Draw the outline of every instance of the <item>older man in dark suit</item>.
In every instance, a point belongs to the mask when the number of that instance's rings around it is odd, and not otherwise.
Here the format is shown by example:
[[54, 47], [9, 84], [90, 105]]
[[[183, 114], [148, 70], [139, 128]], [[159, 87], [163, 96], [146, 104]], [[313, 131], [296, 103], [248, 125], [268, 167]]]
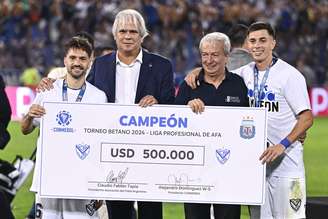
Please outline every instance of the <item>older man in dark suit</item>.
[[[143, 107], [149, 106], [155, 104], [169, 104], [174, 102], [174, 93], [173, 74], [171, 62], [167, 59], [158, 55], [145, 51], [141, 45], [144, 39], [148, 34], [146, 29], [144, 20], [140, 14], [134, 10], [128, 9], [118, 13], [115, 19], [112, 30], [117, 46], [117, 52], [97, 58], [94, 62], [87, 79], [91, 83], [106, 93], [109, 102], [124, 104], [138, 104]], [[131, 219], [133, 203], [132, 201], [107, 201], [110, 219]], [[162, 203], [146, 202], [138, 202], [138, 219], [162, 219]]]

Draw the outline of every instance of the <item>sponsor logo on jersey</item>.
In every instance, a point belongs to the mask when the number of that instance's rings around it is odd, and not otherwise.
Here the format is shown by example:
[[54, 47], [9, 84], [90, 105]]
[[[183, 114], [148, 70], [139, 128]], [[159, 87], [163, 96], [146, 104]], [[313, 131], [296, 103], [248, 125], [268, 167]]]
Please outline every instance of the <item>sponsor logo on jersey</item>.
[[254, 137], [256, 132], [253, 118], [249, 117], [244, 117], [241, 123], [240, 130], [240, 137], [244, 138], [245, 139], [250, 139]]
[[87, 213], [91, 216], [94, 214], [97, 209], [97, 201], [95, 200], [91, 200], [89, 204], [86, 205], [86, 209]]
[[221, 164], [225, 164], [229, 159], [231, 153], [229, 149], [220, 148], [222, 149], [217, 149], [216, 151], [216, 155], [217, 159]]
[[87, 157], [90, 152], [90, 145], [84, 144], [77, 144], [75, 147], [76, 152], [78, 156], [81, 160], [83, 160]]
[[226, 96], [225, 101], [225, 102], [230, 103], [240, 103], [240, 99], [239, 96]]
[[289, 200], [291, 208], [295, 211], [298, 211], [300, 209], [301, 203], [301, 199], [295, 198]]
[[[279, 112], [279, 103], [280, 102], [276, 101], [276, 94], [272, 91], [268, 90], [268, 85], [265, 85], [263, 91], [260, 95], [260, 99], [259, 106], [267, 108], [269, 112]], [[253, 106], [255, 105], [254, 100], [254, 90], [252, 89], [248, 89], [248, 95], [251, 100], [251, 106]]]

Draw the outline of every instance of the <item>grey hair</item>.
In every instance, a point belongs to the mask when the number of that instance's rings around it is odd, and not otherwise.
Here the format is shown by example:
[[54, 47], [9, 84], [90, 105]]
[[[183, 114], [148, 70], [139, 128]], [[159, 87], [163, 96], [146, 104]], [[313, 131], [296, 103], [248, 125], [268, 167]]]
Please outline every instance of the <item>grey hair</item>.
[[141, 14], [137, 11], [133, 9], [125, 9], [127, 10], [123, 10], [118, 13], [115, 18], [112, 29], [112, 33], [114, 37], [114, 39], [116, 39], [116, 35], [119, 30], [118, 28], [124, 26], [125, 26], [126, 23], [131, 22], [137, 27], [139, 33], [143, 40], [148, 34], [148, 30], [146, 28], [145, 22]]
[[230, 51], [231, 45], [229, 37], [225, 34], [220, 32], [215, 32], [207, 34], [201, 39], [201, 40], [199, 44], [199, 48], [201, 52], [202, 48], [202, 46], [204, 42], [212, 42], [210, 43], [217, 42], [223, 42], [224, 46], [224, 53], [227, 57], [229, 55]]

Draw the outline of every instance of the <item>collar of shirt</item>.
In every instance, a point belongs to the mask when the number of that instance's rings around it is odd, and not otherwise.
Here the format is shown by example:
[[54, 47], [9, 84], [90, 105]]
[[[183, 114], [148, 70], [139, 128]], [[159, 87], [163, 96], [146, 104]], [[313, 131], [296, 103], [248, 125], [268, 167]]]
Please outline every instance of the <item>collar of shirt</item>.
[[[202, 68], [199, 75], [198, 79], [200, 83], [205, 83], [203, 82], [207, 83], [205, 80], [204, 69]], [[230, 80], [231, 78], [231, 72], [228, 71], [226, 67], [225, 70], [225, 78], [222, 82], [226, 80]]]
[[135, 63], [138, 62], [141, 64], [142, 64], [143, 55], [143, 51], [141, 48], [140, 51], [134, 61], [130, 64], [126, 64], [121, 61], [118, 56], [118, 51], [116, 54], [116, 65], [119, 65], [123, 67], [130, 67], [134, 66]]

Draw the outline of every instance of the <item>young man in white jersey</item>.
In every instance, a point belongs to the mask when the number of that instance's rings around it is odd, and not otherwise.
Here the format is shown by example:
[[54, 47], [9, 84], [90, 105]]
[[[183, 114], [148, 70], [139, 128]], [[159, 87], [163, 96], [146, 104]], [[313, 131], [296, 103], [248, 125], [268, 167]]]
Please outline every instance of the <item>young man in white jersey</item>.
[[[53, 84], [54, 89], [40, 93], [38, 93], [32, 105], [27, 113], [22, 120], [21, 127], [23, 134], [30, 134], [39, 124], [40, 118], [47, 112], [42, 106], [43, 102], [48, 101], [86, 102], [91, 103], [106, 103], [107, 99], [106, 94], [89, 83], [85, 81], [85, 75], [90, 64], [91, 60], [92, 48], [90, 44], [87, 40], [80, 37], [72, 37], [65, 46], [65, 52], [64, 63], [67, 70], [67, 75], [66, 79], [59, 79]], [[94, 218], [98, 218], [97, 213], [87, 211], [86, 205], [90, 204], [90, 200], [49, 199], [45, 198], [40, 198], [36, 192], [36, 205], [37, 209], [36, 214], [36, 218], [67, 219], [80, 218], [85, 219]], [[37, 150], [36, 163], [31, 191], [37, 192], [39, 186], [40, 156], [40, 150]], [[39, 139], [37, 148], [41, 147]]]
[[276, 44], [275, 35], [275, 31], [269, 23], [258, 22], [252, 24], [248, 30], [248, 45], [254, 61], [234, 71], [243, 77], [248, 90], [248, 94], [251, 100], [251, 105], [255, 107], [266, 107], [268, 110], [268, 140], [269, 146], [260, 157], [261, 162], [267, 163], [266, 199], [264, 206], [251, 206], [251, 218], [305, 218], [306, 191], [305, 186], [305, 173], [303, 159], [303, 149], [302, 144], [297, 140], [305, 131], [312, 126], [313, 120], [305, 80], [301, 73], [295, 68], [284, 61], [273, 56], [273, 50]]

